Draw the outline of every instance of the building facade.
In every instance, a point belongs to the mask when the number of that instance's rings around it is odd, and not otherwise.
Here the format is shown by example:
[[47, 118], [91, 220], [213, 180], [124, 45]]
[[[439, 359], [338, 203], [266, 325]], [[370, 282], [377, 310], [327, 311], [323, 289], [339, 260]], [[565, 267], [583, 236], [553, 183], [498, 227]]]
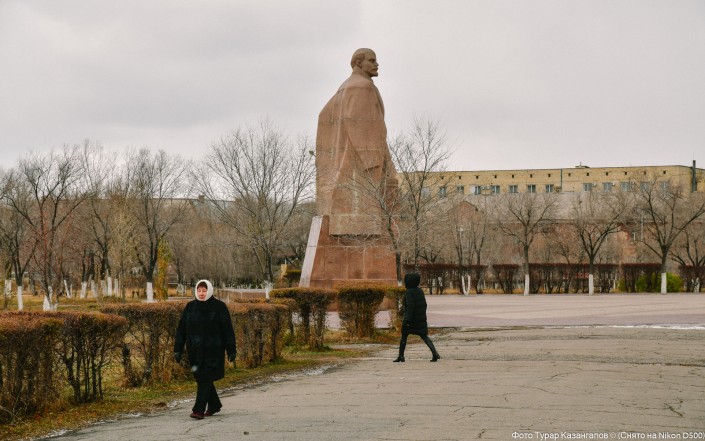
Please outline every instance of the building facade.
[[705, 169], [697, 168], [694, 160], [692, 166], [671, 165], [665, 166], [621, 167], [591, 167], [580, 165], [573, 168], [474, 171], [452, 171], [438, 172], [436, 181], [438, 188], [428, 191], [437, 191], [441, 197], [461, 194], [468, 195], [495, 195], [509, 193], [569, 193], [592, 191], [626, 191], [643, 182], [662, 182], [666, 185], [679, 185], [688, 192], [705, 192]]

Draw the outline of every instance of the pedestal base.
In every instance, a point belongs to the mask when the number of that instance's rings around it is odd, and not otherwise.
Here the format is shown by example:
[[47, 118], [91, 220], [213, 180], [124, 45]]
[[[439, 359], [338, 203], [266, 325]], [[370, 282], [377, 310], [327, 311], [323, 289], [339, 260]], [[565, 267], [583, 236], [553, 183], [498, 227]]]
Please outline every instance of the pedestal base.
[[397, 286], [395, 255], [392, 251], [390, 240], [377, 237], [372, 238], [357, 236], [331, 236], [329, 232], [330, 225], [328, 216], [316, 216], [312, 221], [310, 233], [299, 286], [303, 287], [326, 288], [330, 289], [342, 282], [373, 282], [388, 285]]

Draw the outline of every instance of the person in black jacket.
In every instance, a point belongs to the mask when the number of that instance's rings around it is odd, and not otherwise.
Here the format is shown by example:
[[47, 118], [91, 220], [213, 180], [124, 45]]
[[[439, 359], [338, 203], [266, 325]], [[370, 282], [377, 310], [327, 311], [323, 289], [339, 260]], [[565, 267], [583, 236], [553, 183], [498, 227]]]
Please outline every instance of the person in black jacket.
[[184, 309], [177, 328], [174, 347], [174, 357], [177, 362], [181, 361], [183, 350], [185, 344], [188, 352], [188, 361], [197, 384], [197, 390], [196, 399], [190, 417], [201, 420], [206, 416], [211, 416], [220, 411], [222, 406], [213, 382], [224, 377], [225, 352], [227, 351], [229, 361], [234, 363], [236, 355], [236, 340], [230, 315], [227, 306], [220, 300], [212, 297], [213, 288], [209, 280], [201, 280], [196, 284], [195, 295], [196, 299], [189, 302]]
[[416, 273], [405, 274], [404, 283], [407, 289], [404, 296], [403, 303], [404, 316], [402, 323], [402, 330], [398, 357], [393, 362], [405, 362], [404, 353], [407, 340], [409, 334], [414, 334], [420, 336], [432, 352], [432, 357], [431, 362], [435, 362], [441, 358], [435, 348], [433, 343], [428, 336], [428, 331], [426, 311], [427, 305], [423, 291], [419, 288], [420, 280], [420, 275]]

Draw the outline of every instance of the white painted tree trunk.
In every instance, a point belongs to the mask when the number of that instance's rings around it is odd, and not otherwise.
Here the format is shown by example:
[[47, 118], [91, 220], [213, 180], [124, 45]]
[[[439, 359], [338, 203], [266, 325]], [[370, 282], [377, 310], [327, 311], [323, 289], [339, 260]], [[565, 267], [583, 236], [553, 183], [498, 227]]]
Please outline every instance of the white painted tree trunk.
[[529, 274], [525, 274], [524, 291], [524, 295], [527, 296], [529, 295], [530, 289], [530, 276]]
[[81, 299], [85, 299], [86, 297], [87, 283], [86, 281], [82, 281], [81, 284], [81, 288], [80, 297]]
[[270, 292], [272, 289], [274, 285], [273, 283], [269, 281], [264, 281], [265, 296], [268, 301], [270, 298]]
[[20, 283], [17, 287], [17, 294], [18, 310], [23, 310], [23, 287]]
[[56, 306], [53, 301], [53, 288], [49, 287], [48, 295], [45, 295], [43, 305], [43, 310], [46, 311], [52, 311], [56, 310]]
[[461, 287], [462, 291], [461, 291], [463, 295], [468, 295], [468, 291], [465, 284], [465, 279], [461, 274]]
[[107, 295], [112, 297], [113, 295], [113, 282], [112, 277], [108, 276], [107, 279]]
[[154, 299], [153, 286], [152, 282], [147, 282], [146, 289], [147, 298], [147, 302], [154, 302]]
[[593, 295], [594, 293], [594, 278], [593, 274], [589, 274], [588, 276], [588, 280], [589, 286], [588, 285], [589, 291], [589, 295]]
[[12, 280], [10, 279], [5, 279], [4, 286], [4, 297], [8, 302], [11, 300], [12, 284]]
[[67, 282], [65, 278], [63, 281], [65, 292], [65, 294], [67, 298], [72, 298], [71, 293]]
[[114, 293], [116, 293], [116, 295], [121, 296], [120, 285], [120, 280], [119, 278], [115, 278], [114, 283]]
[[665, 273], [661, 273], [661, 294], [667, 294], [667, 273], [663, 272]]

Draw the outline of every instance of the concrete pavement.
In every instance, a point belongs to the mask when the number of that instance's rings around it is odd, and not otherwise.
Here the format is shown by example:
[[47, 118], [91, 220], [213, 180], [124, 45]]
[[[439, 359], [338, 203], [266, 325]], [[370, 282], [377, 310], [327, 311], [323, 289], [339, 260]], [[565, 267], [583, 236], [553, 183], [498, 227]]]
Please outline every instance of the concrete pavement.
[[193, 402], [178, 403], [173, 409], [94, 426], [64, 436], [60, 439], [149, 440], [235, 439], [260, 440], [375, 440], [574, 439], [591, 435], [592, 439], [653, 439], [684, 439], [692, 432], [695, 439], [704, 439], [705, 427], [705, 329], [688, 329], [605, 327], [542, 327], [563, 324], [643, 325], [684, 323], [705, 325], [705, 295], [629, 296], [622, 299], [610, 296], [479, 296], [471, 298], [429, 297], [429, 317], [432, 324], [487, 320], [479, 328], [520, 325], [537, 327], [504, 329], [462, 328], [433, 337], [443, 358], [437, 363], [429, 363], [430, 353], [417, 337], [410, 337], [406, 363], [390, 363], [397, 353], [394, 346], [381, 346], [374, 356], [339, 365], [241, 388], [224, 394], [222, 413], [198, 422], [187, 417]]

